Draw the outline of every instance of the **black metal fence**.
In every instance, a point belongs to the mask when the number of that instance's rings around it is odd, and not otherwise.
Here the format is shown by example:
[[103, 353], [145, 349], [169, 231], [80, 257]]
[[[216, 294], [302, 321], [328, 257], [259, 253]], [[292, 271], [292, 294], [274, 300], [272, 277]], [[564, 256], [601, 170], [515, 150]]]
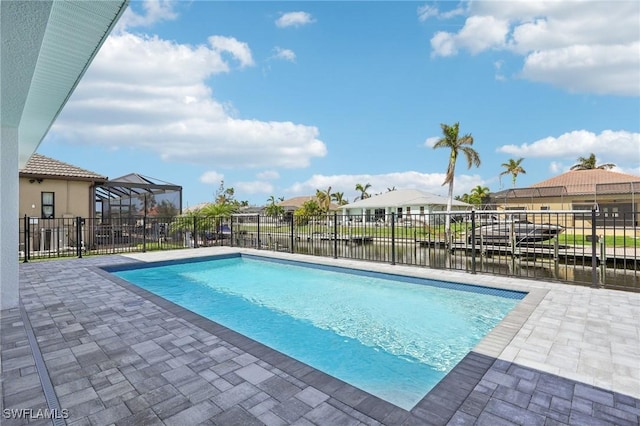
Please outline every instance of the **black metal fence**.
[[[365, 217], [334, 214], [310, 217], [289, 216], [237, 215], [230, 217], [180, 217], [166, 218], [134, 217], [105, 224], [95, 219], [81, 218], [59, 219], [34, 219], [26, 217], [20, 220], [20, 259], [24, 261], [53, 257], [111, 254], [220, 245], [425, 267], [539, 279], [634, 291], [640, 291], [640, 236], [639, 219], [637, 213], [624, 213], [605, 222], [598, 221], [599, 211], [491, 211], [465, 212], [441, 213], [401, 216], [393, 214], [368, 222]], [[447, 218], [450, 224], [447, 232]]]

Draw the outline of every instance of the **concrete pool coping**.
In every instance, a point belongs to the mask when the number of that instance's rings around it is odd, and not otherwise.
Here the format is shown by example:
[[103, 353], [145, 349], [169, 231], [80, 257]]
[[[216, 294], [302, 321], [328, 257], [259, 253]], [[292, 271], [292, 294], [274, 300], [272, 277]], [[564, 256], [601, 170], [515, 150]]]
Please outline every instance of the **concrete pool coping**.
[[[214, 248], [53, 262], [21, 266], [22, 297], [42, 349], [49, 373], [63, 405], [76, 409], [73, 420], [98, 424], [106, 418], [120, 424], [130, 419], [150, 418], [155, 422], [169, 424], [196, 414], [216, 425], [226, 420], [240, 418], [260, 424], [325, 424], [331, 423], [358, 424], [437, 424], [482, 421], [512, 424], [539, 422], [548, 419], [567, 424], [588, 418], [632, 424], [640, 421], [640, 365], [638, 324], [633, 320], [640, 310], [640, 295], [544, 282], [335, 259], [249, 250]], [[116, 287], [96, 266], [137, 261], [150, 262], [236, 252], [388, 273], [406, 275], [528, 292], [527, 297], [415, 408], [410, 413], [383, 401], [134, 286], [120, 283]], [[3, 312], [3, 407], [19, 404], [21, 391], [36, 393], [31, 365], [25, 360], [18, 362], [13, 358], [28, 358], [15, 312]], [[141, 369], [150, 375], [154, 367], [165, 387], [169, 386], [189, 402], [167, 413], [161, 403], [140, 407], [140, 399], [149, 400], [151, 391], [134, 380]], [[92, 338], [113, 330], [126, 329], [126, 316], [135, 316], [143, 307], [151, 312], [141, 320], [156, 332], [136, 335], [141, 342], [128, 344], [135, 350], [122, 359], [109, 360], [112, 346], [122, 352], [127, 337]], [[193, 342], [184, 345], [201, 356], [198, 362], [212, 365], [202, 371], [192, 363], [185, 363], [189, 353], [166, 342], [160, 333], [160, 317], [186, 329], [172, 336], [175, 342], [188, 341], [187, 336], [197, 336], [198, 345], [216, 341], [218, 346], [207, 353]], [[70, 319], [89, 316], [91, 308], [100, 312], [100, 299], [106, 295], [119, 295], [106, 303], [109, 307], [107, 321], [90, 323], [98, 332], [75, 338], [84, 324]], [[159, 352], [166, 344], [167, 359], [151, 365], [126, 363], [149, 350]], [[172, 367], [209, 382], [199, 382], [198, 397], [170, 372]], [[79, 380], [86, 386], [85, 393], [94, 396], [92, 408], [87, 408], [86, 396], [77, 395], [78, 403], [66, 393]], [[92, 383], [94, 376], [107, 372], [113, 382], [106, 389], [121, 386], [123, 393], [108, 392]], [[69, 376], [65, 368], [74, 363], [95, 367], [81, 377]], [[231, 351], [243, 362], [235, 362], [231, 371], [221, 374], [227, 361], [214, 354]], [[79, 299], [66, 303], [60, 292], [75, 289]], [[252, 395], [229, 406], [229, 401], [240, 398], [243, 392]], [[6, 339], [5, 326], [8, 320], [12, 338]], [[47, 334], [62, 335], [50, 344]], [[97, 357], [85, 356], [86, 344]], [[609, 351], [602, 350], [602, 342], [609, 339]], [[54, 295], [38, 294], [47, 287]], [[101, 283], [84, 289], [82, 283]], [[600, 318], [606, 310], [607, 327]], [[583, 306], [573, 306], [573, 301], [583, 301]], [[55, 318], [65, 318], [61, 328]], [[87, 312], [85, 298], [92, 301]], [[141, 329], [132, 327], [132, 335]], [[207, 391], [210, 397], [200, 400]], [[85, 310], [75, 309], [81, 303]]]

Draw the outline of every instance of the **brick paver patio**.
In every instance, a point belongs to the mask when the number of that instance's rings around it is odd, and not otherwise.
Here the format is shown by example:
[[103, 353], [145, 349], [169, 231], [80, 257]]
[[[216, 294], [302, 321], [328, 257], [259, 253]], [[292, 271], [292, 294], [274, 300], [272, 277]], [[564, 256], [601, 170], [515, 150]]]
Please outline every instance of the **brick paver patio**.
[[[576, 319], [579, 307], [572, 304], [573, 287], [562, 284], [541, 283], [533, 296], [476, 348], [410, 412], [402, 409], [127, 283], [111, 278], [97, 266], [133, 262], [132, 257], [110, 256], [23, 264], [20, 268], [21, 300], [29, 322], [25, 323], [19, 308], [1, 312], [2, 424], [52, 424], [45, 418], [17, 419], [7, 415], [11, 409], [29, 409], [32, 417], [49, 406], [36, 364], [40, 354], [54, 391], [53, 397], [68, 416], [55, 424], [77, 425], [202, 424], [229, 425], [377, 425], [482, 424], [491, 425], [640, 425], [640, 337], [639, 332], [640, 294], [578, 288], [574, 292], [601, 292], [618, 316], [593, 321]], [[225, 252], [214, 248], [158, 254], [150, 253], [137, 257], [148, 260]], [[609, 336], [608, 344], [593, 339], [589, 329], [615, 319], [615, 329], [595, 330]], [[31, 329], [38, 343], [33, 352], [28, 337]], [[497, 277], [474, 277], [476, 281], [498, 282]], [[470, 279], [449, 271], [449, 279]], [[362, 268], [390, 268], [359, 263]], [[523, 288], [533, 285], [521, 279]]]

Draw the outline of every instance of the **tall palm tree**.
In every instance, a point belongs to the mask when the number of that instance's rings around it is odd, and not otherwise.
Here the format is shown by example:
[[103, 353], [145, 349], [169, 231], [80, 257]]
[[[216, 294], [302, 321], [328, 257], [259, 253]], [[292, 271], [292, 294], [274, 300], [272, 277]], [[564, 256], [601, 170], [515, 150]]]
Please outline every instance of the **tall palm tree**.
[[612, 163], [597, 164], [596, 157], [594, 153], [590, 153], [589, 157], [580, 157], [577, 159], [578, 163], [572, 166], [569, 170], [588, 170], [599, 169], [608, 170], [617, 166]]
[[[453, 125], [441, 124], [443, 137], [437, 141], [433, 147], [434, 149], [441, 148], [446, 148], [450, 149], [450, 154], [448, 166], [445, 178], [443, 185], [449, 184], [447, 210], [450, 213], [452, 205], [455, 171], [456, 162], [460, 151], [464, 154], [467, 161], [467, 165], [469, 169], [474, 165], [478, 167], [481, 163], [478, 153], [472, 147], [474, 140], [471, 134], [467, 134], [459, 138], [459, 124], [458, 122]], [[445, 230], [448, 240], [450, 239], [450, 223], [451, 219], [450, 214], [446, 214]]]
[[340, 206], [348, 204], [348, 200], [345, 198], [344, 197], [344, 193], [342, 192], [336, 192], [332, 194], [332, 198], [336, 203], [336, 204], [340, 205]]
[[506, 169], [500, 173], [500, 177], [507, 174], [511, 174], [512, 178], [512, 184], [514, 188], [516, 185], [516, 179], [519, 174], [526, 174], [526, 170], [521, 166], [521, 162], [525, 159], [521, 158], [517, 159], [519, 160], [509, 159], [507, 163], [503, 163], [500, 165]]
[[363, 200], [370, 197], [370, 196], [367, 192], [367, 191], [371, 186], [372, 185], [368, 183], [364, 185], [358, 183], [355, 187], [355, 190], [361, 192], [360, 199]]

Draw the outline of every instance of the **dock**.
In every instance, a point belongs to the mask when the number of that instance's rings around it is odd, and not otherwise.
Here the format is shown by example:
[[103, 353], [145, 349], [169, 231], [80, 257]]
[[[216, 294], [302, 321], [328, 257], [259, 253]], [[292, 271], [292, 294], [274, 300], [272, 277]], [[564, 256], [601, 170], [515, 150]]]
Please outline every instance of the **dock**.
[[307, 237], [307, 241], [318, 241], [316, 240], [325, 241], [334, 241], [336, 240], [340, 242], [349, 243], [359, 244], [372, 243], [374, 238], [370, 236], [356, 235], [338, 235], [322, 233], [323, 234], [313, 234]]
[[[545, 258], [578, 261], [582, 263], [591, 262], [593, 257], [592, 247], [588, 245], [559, 245], [539, 243], [520, 243], [513, 247], [509, 244], [485, 243], [478, 243], [474, 244], [463, 240], [456, 240], [451, 247], [451, 252], [462, 251], [469, 255], [475, 249], [477, 255], [489, 257], [494, 256], [511, 256], [524, 259], [531, 258]], [[628, 248], [603, 248], [598, 245], [595, 258], [598, 265], [603, 262], [611, 264], [615, 263], [619, 264], [624, 263], [627, 269], [640, 269], [640, 249]], [[448, 246], [444, 240], [416, 240], [415, 243], [421, 247], [427, 247], [444, 249]]]

